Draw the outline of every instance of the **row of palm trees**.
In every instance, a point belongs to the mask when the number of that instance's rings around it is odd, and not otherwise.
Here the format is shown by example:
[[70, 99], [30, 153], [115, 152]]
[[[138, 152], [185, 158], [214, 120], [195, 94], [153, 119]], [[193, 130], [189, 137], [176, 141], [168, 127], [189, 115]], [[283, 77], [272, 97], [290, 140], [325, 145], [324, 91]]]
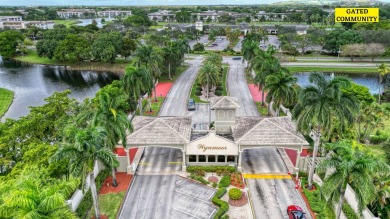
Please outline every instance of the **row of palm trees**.
[[126, 146], [126, 133], [133, 130], [131, 122], [128, 118], [126, 112], [121, 108], [123, 100], [128, 101], [131, 109], [136, 107], [130, 106], [138, 103], [140, 115], [142, 115], [142, 96], [146, 94], [151, 95], [153, 89], [160, 78], [162, 73], [163, 66], [167, 63], [170, 77], [171, 67], [175, 68], [183, 62], [188, 45], [185, 40], [167, 41], [167, 45], [161, 49], [156, 47], [141, 44], [136, 50], [134, 56], [133, 63], [126, 68], [123, 78], [117, 83], [121, 91], [110, 92], [110, 89], [99, 91], [96, 96], [92, 101], [86, 101], [83, 105], [81, 111], [69, 125], [65, 128], [64, 135], [64, 141], [59, 149], [51, 158], [51, 162], [57, 162], [64, 159], [69, 160], [69, 168], [71, 173], [77, 176], [81, 176], [84, 184], [87, 177], [88, 179], [92, 195], [96, 218], [100, 218], [100, 213], [98, 199], [98, 193], [95, 182], [94, 169], [96, 163], [101, 162], [107, 169], [111, 169], [113, 181], [112, 185], [117, 187], [118, 184], [116, 180], [115, 169], [119, 164], [114, 153], [117, 144], [120, 140]]
[[[340, 137], [348, 129], [352, 128], [356, 120], [355, 117], [359, 111], [359, 100], [352, 94], [348, 94], [342, 90], [351, 87], [351, 81], [343, 77], [333, 77], [329, 79], [322, 74], [314, 73], [310, 75], [309, 80], [312, 85], [301, 89], [296, 84], [297, 79], [281, 66], [278, 60], [273, 57], [275, 50], [273, 47], [269, 46], [266, 51], [259, 50], [259, 41], [257, 37], [244, 38], [242, 52], [245, 60], [248, 61], [248, 69], [255, 72], [255, 76], [254, 81], [262, 91], [263, 101], [264, 99], [264, 92], [268, 92], [267, 101], [270, 106], [273, 101], [276, 105], [277, 113], [281, 105], [285, 105], [293, 107], [293, 118], [296, 120], [298, 128], [302, 133], [310, 135], [314, 141], [314, 148], [312, 160], [312, 164], [309, 171], [308, 188], [312, 190], [313, 184], [313, 178], [320, 140], [329, 141], [331, 133], [336, 127], [340, 133]], [[379, 194], [372, 190], [374, 186], [372, 179], [376, 174], [389, 174], [390, 169], [388, 165], [373, 157], [362, 156], [367, 152], [362, 152], [354, 149], [350, 143], [343, 143], [343, 149], [338, 149], [340, 146], [327, 150], [332, 152], [329, 154], [325, 162], [320, 165], [320, 170], [332, 168], [335, 170], [330, 175], [326, 176], [324, 186], [324, 193], [329, 203], [333, 204], [337, 199], [337, 218], [340, 218], [341, 207], [344, 200], [344, 194], [347, 183], [351, 186], [357, 194], [360, 211]]]
[[206, 97], [208, 100], [209, 96], [209, 91], [211, 87], [214, 87], [221, 83], [222, 83], [222, 60], [222, 56], [216, 53], [212, 53], [203, 61], [202, 66], [199, 71], [198, 79], [198, 83], [202, 84], [202, 89], [207, 91], [206, 92]]

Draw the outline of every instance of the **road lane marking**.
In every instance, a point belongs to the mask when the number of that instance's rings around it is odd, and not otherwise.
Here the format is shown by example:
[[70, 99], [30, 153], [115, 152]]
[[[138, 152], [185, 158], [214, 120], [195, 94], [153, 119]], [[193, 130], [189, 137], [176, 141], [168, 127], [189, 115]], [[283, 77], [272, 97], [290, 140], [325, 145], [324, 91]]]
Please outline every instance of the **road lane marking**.
[[181, 164], [183, 162], [166, 162], [169, 164]]
[[285, 174], [243, 174], [243, 177], [247, 179], [291, 179], [291, 175]]

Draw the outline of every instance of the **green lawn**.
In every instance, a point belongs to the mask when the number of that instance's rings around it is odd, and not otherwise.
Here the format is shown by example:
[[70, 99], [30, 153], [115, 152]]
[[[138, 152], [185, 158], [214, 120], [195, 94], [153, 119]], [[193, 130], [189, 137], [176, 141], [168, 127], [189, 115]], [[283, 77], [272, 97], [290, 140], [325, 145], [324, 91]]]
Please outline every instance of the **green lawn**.
[[261, 102], [256, 102], [256, 106], [261, 116], [267, 116], [268, 114], [268, 108], [265, 104], [263, 107]]
[[[148, 100], [143, 100], [144, 111], [144, 115], [147, 116], [157, 116], [159, 112], [164, 101], [165, 97], [157, 97], [157, 102], [154, 102], [154, 98], [152, 98], [151, 107], [152, 112], [150, 112], [149, 103], [148, 105]], [[137, 114], [139, 115], [139, 110], [137, 110]]]
[[14, 92], [3, 88], [0, 88], [0, 118], [5, 114], [12, 102], [14, 97]]
[[168, 75], [169, 77], [168, 73], [166, 73], [160, 78], [159, 82], [175, 82], [178, 77], [190, 67], [186, 65], [184, 66], [182, 66], [178, 67], [175, 74], [171, 74], [171, 79], [173, 80], [169, 80]]
[[[384, 121], [384, 126], [383, 131], [387, 133], [390, 133], [390, 118], [388, 118], [388, 119]], [[380, 105], [384, 108], [386, 108], [386, 107], [390, 109], [390, 103], [383, 103]]]
[[[126, 192], [122, 192], [118, 193], [110, 193], [102, 195], [99, 195], [99, 204], [101, 215], [105, 215], [106, 216], [110, 219], [115, 219], [120, 210], [120, 206], [124, 198]], [[94, 214], [94, 208], [92, 208], [90, 212], [90, 216], [87, 218], [91, 218]]]
[[23, 56], [17, 56], [13, 58], [19, 61], [37, 64], [52, 65], [69, 65], [69, 63], [66, 63], [60, 62], [54, 59], [51, 60], [47, 58], [43, 57], [39, 57], [36, 52], [37, 51], [31, 50], [29, 50], [27, 55]]
[[307, 66], [303, 67], [297, 66], [286, 66], [286, 67], [291, 73], [310, 72], [318, 71], [319, 72], [325, 72], [344, 73], [376, 73], [376, 67], [350, 67], [343, 68], [337, 67], [313, 67]]
[[63, 24], [68, 28], [73, 25], [78, 23], [80, 21], [76, 20], [55, 20], [53, 21], [57, 24]]

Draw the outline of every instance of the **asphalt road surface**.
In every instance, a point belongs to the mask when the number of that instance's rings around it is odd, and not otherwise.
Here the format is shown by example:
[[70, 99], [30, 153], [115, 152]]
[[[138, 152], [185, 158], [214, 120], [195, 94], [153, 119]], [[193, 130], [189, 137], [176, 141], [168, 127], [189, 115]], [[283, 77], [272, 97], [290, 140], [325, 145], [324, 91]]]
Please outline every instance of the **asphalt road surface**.
[[[288, 218], [286, 211], [288, 205], [292, 205], [293, 204], [301, 206], [305, 212], [308, 212], [307, 208], [302, 198], [295, 188], [292, 180], [270, 179], [247, 179], [251, 201], [254, 210], [255, 218], [261, 219]], [[241, 60], [236, 61], [226, 57], [223, 61], [228, 63], [230, 67], [228, 77], [228, 88], [231, 96], [237, 97], [241, 107], [236, 110], [238, 116], [259, 116], [258, 112], [249, 91], [245, 77], [244, 66]], [[282, 159], [275, 148], [263, 148], [257, 149], [244, 150], [242, 157], [243, 173], [287, 173], [287, 169]], [[311, 218], [309, 214], [307, 214], [307, 218]]]
[[[189, 41], [189, 45], [191, 48], [192, 50], [193, 48], [193, 46], [198, 42], [204, 44], [208, 44], [209, 43], [208, 36], [209, 35], [203, 35], [205, 36], [201, 36], [200, 39], [199, 38], [197, 42], [197, 40], [193, 40]], [[206, 48], [206, 45], [205, 46]]]
[[[221, 51], [225, 49], [229, 44], [230, 43], [226, 38], [225, 36], [219, 36], [215, 38], [217, 39], [211, 44], [217, 43], [215, 44], [219, 44], [216, 46], [211, 46], [213, 47], [209, 46], [205, 47], [205, 50], [217, 51]], [[220, 39], [222, 40], [219, 40]]]
[[242, 44], [243, 38], [241, 35], [239, 38], [239, 42], [237, 43], [233, 49], [235, 51], [241, 51], [242, 47]]
[[[188, 180], [174, 174], [181, 170], [182, 162], [182, 152], [178, 149], [162, 147], [150, 147], [145, 149], [144, 154], [140, 162], [135, 178], [129, 191], [119, 217], [121, 219], [192, 219], [196, 218], [206, 219], [211, 218], [217, 209], [211, 202], [211, 198], [214, 194], [216, 190]], [[176, 81], [172, 87], [160, 112], [159, 116], [182, 116], [199, 114], [203, 118], [208, 106], [197, 106], [197, 111], [187, 111], [187, 101], [192, 84], [195, 79], [202, 61], [202, 57], [194, 57], [194, 59], [188, 61], [191, 66]]]
[[124, 206], [118, 219], [127, 219], [131, 218], [138, 219], [182, 219], [211, 218], [218, 208], [210, 204], [211, 197], [215, 194], [215, 190], [184, 178], [176, 175], [167, 175], [163, 176], [159, 175], [152, 175], [148, 176], [136, 176], [127, 197], [131, 197], [125, 200]]

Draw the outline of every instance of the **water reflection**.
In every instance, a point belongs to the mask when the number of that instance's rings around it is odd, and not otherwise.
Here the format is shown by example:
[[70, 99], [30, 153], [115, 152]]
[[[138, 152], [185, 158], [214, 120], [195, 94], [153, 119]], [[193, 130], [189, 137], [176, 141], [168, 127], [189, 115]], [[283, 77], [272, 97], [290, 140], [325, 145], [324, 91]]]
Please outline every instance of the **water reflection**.
[[98, 73], [90, 71], [81, 71], [69, 70], [62, 66], [52, 66], [38, 65], [23, 63], [11, 60], [2, 61], [0, 58], [0, 86], [15, 91], [15, 98], [13, 103], [8, 111], [3, 118], [18, 118], [29, 113], [28, 106], [35, 106], [45, 104], [43, 99], [58, 91], [63, 91], [68, 89], [72, 91], [70, 97], [74, 98], [81, 101], [88, 97], [93, 97], [100, 88], [110, 83], [114, 80], [118, 79], [118, 76], [110, 73]]
[[[349, 78], [354, 82], [360, 85], [362, 85], [368, 87], [371, 93], [372, 94], [376, 94], [379, 92], [378, 75], [379, 74], [371, 73], [354, 73], [350, 74], [333, 74], [336, 76], [344, 76]], [[296, 73], [295, 75], [298, 79], [298, 84], [302, 87], [304, 87], [310, 85], [309, 79], [308, 78], [311, 73], [307, 72], [303, 72], [305, 73]], [[324, 73], [327, 77], [331, 77], [331, 73]]]

